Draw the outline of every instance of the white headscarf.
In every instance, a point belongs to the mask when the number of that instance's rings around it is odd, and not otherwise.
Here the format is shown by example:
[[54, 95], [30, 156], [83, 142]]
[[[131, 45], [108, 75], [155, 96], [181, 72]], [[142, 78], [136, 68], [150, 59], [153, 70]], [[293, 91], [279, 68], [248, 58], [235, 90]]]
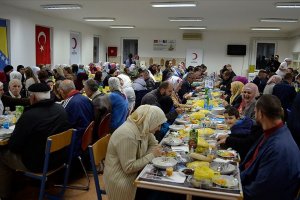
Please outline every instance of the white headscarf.
[[167, 121], [167, 120], [164, 113], [160, 108], [156, 106], [146, 105], [140, 105], [128, 118], [128, 120], [135, 124], [139, 130], [141, 136], [144, 136], [151, 133], [151, 131], [158, 127], [160, 125]]
[[108, 81], [108, 86], [109, 84], [110, 91], [118, 91], [122, 92], [121, 83], [120, 85], [120, 80], [116, 77], [110, 77]]
[[15, 79], [17, 79], [21, 81], [22, 79], [22, 74], [20, 72], [16, 71], [12, 71], [10, 74], [10, 80]]
[[124, 74], [121, 74], [117, 76], [117, 77], [122, 79], [124, 83], [123, 86], [123, 88], [132, 87], [132, 82], [129, 76], [128, 76]]

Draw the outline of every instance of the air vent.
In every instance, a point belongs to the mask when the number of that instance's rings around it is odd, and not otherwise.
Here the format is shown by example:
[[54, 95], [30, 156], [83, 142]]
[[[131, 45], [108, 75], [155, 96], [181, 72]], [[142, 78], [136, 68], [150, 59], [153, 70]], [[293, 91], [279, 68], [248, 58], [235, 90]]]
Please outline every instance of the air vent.
[[183, 33], [183, 40], [202, 40], [202, 34], [200, 33]]

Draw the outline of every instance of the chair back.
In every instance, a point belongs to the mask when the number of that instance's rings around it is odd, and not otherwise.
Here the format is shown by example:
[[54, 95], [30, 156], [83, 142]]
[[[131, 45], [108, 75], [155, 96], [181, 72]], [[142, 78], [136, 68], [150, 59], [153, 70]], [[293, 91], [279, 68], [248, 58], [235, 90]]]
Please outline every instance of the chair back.
[[100, 139], [95, 143], [91, 146], [88, 146], [92, 148], [93, 158], [91, 155], [91, 159], [94, 160], [95, 165], [97, 165], [105, 158], [109, 141], [111, 136], [112, 135], [108, 134], [107, 135]]
[[99, 139], [105, 136], [110, 133], [110, 125], [111, 117], [111, 113], [108, 113], [102, 120], [100, 123], [100, 125], [99, 125], [97, 133], [98, 133], [98, 137]]
[[88, 145], [90, 145], [92, 142], [93, 138], [93, 134], [94, 124], [95, 124], [93, 120], [86, 129], [82, 137], [82, 141], [81, 146], [82, 151], [85, 151], [87, 149]]
[[52, 153], [62, 149], [65, 147], [70, 145], [72, 140], [73, 130], [74, 129], [70, 129], [61, 133], [56, 134], [48, 137], [46, 147], [46, 154], [48, 153]]
[[107, 193], [103, 190], [101, 190], [98, 175], [96, 165], [99, 165], [101, 161], [105, 158], [109, 141], [111, 135], [109, 134], [107, 134], [107, 135], [100, 139], [92, 145], [89, 145], [89, 151], [91, 166], [92, 166], [94, 179], [97, 196], [97, 198], [98, 200], [102, 200], [102, 194], [106, 194]]

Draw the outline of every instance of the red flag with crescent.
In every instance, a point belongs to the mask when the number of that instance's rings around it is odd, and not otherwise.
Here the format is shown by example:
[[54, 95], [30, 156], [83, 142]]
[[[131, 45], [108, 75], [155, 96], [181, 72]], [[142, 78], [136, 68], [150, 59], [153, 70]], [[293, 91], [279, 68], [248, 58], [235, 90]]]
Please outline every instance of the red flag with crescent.
[[36, 25], [35, 32], [36, 53], [36, 63], [37, 65], [44, 64], [51, 64], [51, 48], [50, 43], [51, 45], [50, 36], [50, 28]]

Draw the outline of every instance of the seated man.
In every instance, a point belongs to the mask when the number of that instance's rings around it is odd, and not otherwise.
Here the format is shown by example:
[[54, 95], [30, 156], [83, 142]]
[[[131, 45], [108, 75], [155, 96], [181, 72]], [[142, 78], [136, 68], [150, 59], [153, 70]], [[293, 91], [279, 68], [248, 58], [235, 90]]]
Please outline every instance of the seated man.
[[70, 124], [72, 128], [76, 129], [76, 139], [75, 150], [78, 154], [80, 152], [81, 142], [82, 137], [85, 130], [90, 123], [93, 119], [94, 114], [93, 113], [93, 107], [92, 103], [88, 98], [84, 96], [77, 90], [75, 88], [73, 81], [69, 80], [63, 80], [59, 85], [59, 93], [60, 93], [64, 100], [62, 104], [62, 105], [65, 109], [68, 115], [68, 119]]
[[22, 88], [22, 84], [20, 80], [16, 79], [12, 79], [9, 83], [9, 88], [8, 92], [4, 93], [3, 97], [2, 95], [2, 100], [4, 107], [9, 107], [10, 111], [15, 111], [16, 105], [28, 106], [30, 103], [28, 98], [23, 98], [20, 93]]
[[[141, 102], [141, 105], [149, 104], [150, 105], [155, 105], [159, 107], [163, 110], [165, 109], [161, 107], [160, 100], [160, 99], [165, 96], [166, 96], [170, 97], [173, 91], [173, 88], [172, 83], [171, 83], [167, 81], [163, 81], [159, 87], [160, 88], [155, 89], [148, 93], [144, 96]], [[172, 124], [175, 120], [178, 115], [179, 114], [183, 113], [184, 110], [180, 108], [176, 108], [175, 110], [171, 110], [167, 113], [165, 113], [169, 123]]]
[[[30, 101], [31, 105], [21, 116], [16, 124], [15, 128], [9, 141], [8, 148], [0, 151], [0, 197], [5, 199], [9, 197], [13, 173], [15, 169], [28, 170], [35, 172], [42, 172], [45, 154], [45, 148], [47, 137], [68, 130], [70, 127], [68, 121], [67, 114], [62, 106], [50, 99], [50, 89], [46, 84], [38, 83], [30, 86], [28, 89], [30, 93]], [[65, 154], [59, 152], [59, 154], [53, 155], [50, 160], [50, 168], [55, 167], [61, 164], [61, 160]]]
[[287, 199], [292, 200], [296, 197], [300, 184], [300, 152], [289, 130], [282, 120], [283, 113], [280, 101], [278, 98], [272, 95], [263, 95], [257, 101], [255, 109], [255, 117], [257, 122], [261, 124], [264, 132], [262, 137], [252, 147], [240, 167], [241, 171], [241, 180], [243, 188], [244, 198], [245, 200], [252, 199], [267, 199], [278, 200]]

